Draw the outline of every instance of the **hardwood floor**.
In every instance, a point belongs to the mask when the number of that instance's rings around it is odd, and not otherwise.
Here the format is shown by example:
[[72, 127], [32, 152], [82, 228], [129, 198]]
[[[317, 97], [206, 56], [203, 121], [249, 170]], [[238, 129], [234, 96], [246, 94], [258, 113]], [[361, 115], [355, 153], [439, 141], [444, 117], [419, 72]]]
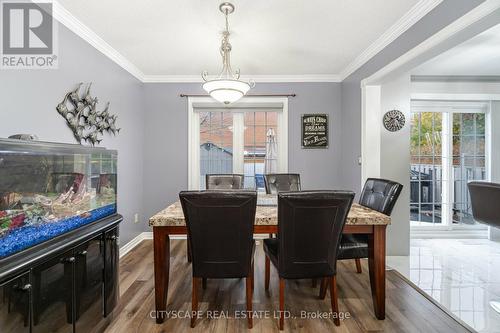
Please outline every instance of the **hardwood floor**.
[[[387, 290], [386, 319], [382, 321], [377, 320], [374, 315], [369, 283], [367, 262], [362, 260], [363, 274], [357, 274], [354, 261], [340, 262], [338, 269], [337, 286], [339, 298], [339, 311], [351, 316], [342, 320], [339, 327], [335, 326], [332, 319], [313, 319], [301, 318], [301, 311], [306, 311], [310, 317], [319, 313], [329, 314], [331, 306], [329, 296], [324, 300], [319, 300], [319, 286], [312, 289], [311, 280], [286, 281], [285, 309], [290, 311], [292, 318], [285, 319], [285, 331], [314, 332], [466, 332], [469, 331], [437, 307], [409, 285], [394, 271], [387, 272]], [[199, 288], [199, 309], [204, 313], [197, 319], [195, 329], [190, 328], [190, 318], [169, 318], [161, 325], [156, 325], [154, 317], [154, 297], [153, 252], [152, 241], [145, 241], [121, 259], [120, 284], [121, 299], [111, 318], [96, 324], [95, 329], [101, 331], [106, 324], [105, 332], [231, 332], [248, 331], [246, 318], [235, 318], [235, 314], [245, 311], [245, 279], [208, 280], [206, 290]], [[253, 319], [253, 332], [278, 332], [278, 316], [279, 302], [278, 298], [279, 280], [275, 270], [271, 267], [270, 288], [267, 294], [264, 289], [264, 257], [261, 243], [257, 248], [255, 260], [255, 286], [253, 298], [253, 310], [263, 315]], [[186, 262], [186, 241], [174, 240], [172, 244], [171, 257], [171, 268], [168, 311], [178, 311], [177, 314], [184, 316], [191, 310], [191, 266]]]

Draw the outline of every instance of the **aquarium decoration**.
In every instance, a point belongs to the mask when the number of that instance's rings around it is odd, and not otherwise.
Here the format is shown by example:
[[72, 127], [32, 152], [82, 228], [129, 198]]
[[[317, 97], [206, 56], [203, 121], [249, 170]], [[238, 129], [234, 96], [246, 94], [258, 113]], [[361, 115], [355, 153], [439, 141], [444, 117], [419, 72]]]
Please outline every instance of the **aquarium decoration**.
[[117, 165], [117, 151], [75, 145], [55, 144], [34, 141], [24, 142], [17, 140], [0, 139], [0, 260], [6, 257], [85, 225], [99, 220], [116, 213]]
[[38, 140], [38, 136], [34, 134], [15, 134], [8, 137], [10, 139], [14, 139], [28, 141], [34, 141]]
[[84, 83], [79, 83], [77, 88], [67, 93], [62, 102], [58, 104], [56, 108], [59, 114], [66, 119], [67, 124], [73, 132], [74, 136], [80, 144], [84, 141], [89, 143], [93, 146], [101, 142], [100, 136], [105, 132], [115, 135], [121, 130], [116, 127], [117, 116], [109, 114], [109, 101], [103, 111], [97, 111], [98, 98], [92, 97], [90, 91], [92, 83], [88, 83], [81, 94], [81, 88]]

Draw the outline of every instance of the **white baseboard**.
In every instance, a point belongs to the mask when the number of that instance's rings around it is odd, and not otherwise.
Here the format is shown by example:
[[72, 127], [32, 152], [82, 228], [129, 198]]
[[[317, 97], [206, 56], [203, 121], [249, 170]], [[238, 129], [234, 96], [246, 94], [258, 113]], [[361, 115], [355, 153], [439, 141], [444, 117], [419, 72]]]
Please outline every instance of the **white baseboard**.
[[[153, 238], [153, 233], [151, 232], [142, 232], [119, 249], [119, 257], [121, 258], [124, 256], [142, 242], [142, 241], [147, 240], [152, 240]], [[185, 239], [188, 237], [185, 235], [172, 235], [171, 234], [170, 239], [176, 240], [180, 240]], [[265, 239], [269, 237], [268, 234], [255, 234], [254, 237], [256, 239]]]
[[[143, 241], [146, 240], [152, 240], [153, 238], [153, 233], [151, 232], [142, 232], [135, 237], [119, 249], [119, 257], [121, 258], [124, 256], [138, 245]], [[169, 239], [186, 239], [186, 235], [173, 235], [169, 237], [171, 238]]]
[[119, 248], [119, 257], [121, 258], [142, 242], [143, 240], [147, 239], [145, 234], [148, 234], [145, 232], [139, 234], [127, 243]]
[[410, 234], [410, 238], [415, 239], [430, 239], [434, 238], [441, 239], [488, 239], [488, 231], [483, 229], [475, 230], [466, 230], [450, 230], [446, 231], [442, 230], [411, 230]]

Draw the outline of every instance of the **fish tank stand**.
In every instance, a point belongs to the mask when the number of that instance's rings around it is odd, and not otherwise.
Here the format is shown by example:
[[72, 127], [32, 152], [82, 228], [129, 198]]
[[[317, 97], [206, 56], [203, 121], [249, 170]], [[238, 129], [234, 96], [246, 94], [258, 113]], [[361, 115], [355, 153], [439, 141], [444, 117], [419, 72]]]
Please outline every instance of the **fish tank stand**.
[[0, 139], [0, 333], [80, 332], [103, 331], [106, 321], [99, 319], [111, 315], [118, 301], [119, 225], [123, 218], [117, 211], [116, 193], [117, 185], [117, 151], [74, 145], [4, 139]]

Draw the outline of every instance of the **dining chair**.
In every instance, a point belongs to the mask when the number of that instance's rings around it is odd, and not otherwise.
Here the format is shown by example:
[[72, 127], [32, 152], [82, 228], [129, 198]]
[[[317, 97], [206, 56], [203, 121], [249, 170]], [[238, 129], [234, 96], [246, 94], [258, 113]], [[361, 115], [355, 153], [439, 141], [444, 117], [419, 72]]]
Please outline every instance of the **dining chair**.
[[[244, 175], [240, 174], [206, 174], [205, 178], [206, 182], [206, 190], [238, 190], [243, 189], [244, 183]], [[191, 254], [190, 241], [188, 237], [187, 246], [187, 258], [188, 262], [192, 262]], [[206, 279], [203, 282], [204, 286], [206, 283]]]
[[[255, 250], [255, 243], [253, 236], [257, 197], [256, 191], [182, 191], [179, 195], [185, 219], [192, 252], [192, 310], [191, 327], [195, 327], [196, 315], [198, 308], [198, 289], [200, 280], [208, 278], [213, 279], [236, 278], [246, 278], [246, 302], [247, 310], [250, 314], [252, 310], [252, 297], [254, 281], [253, 275], [254, 269], [253, 258]], [[253, 325], [252, 316], [248, 315], [248, 325], [251, 329]]]
[[244, 183], [244, 175], [240, 174], [206, 174], [206, 190], [224, 190], [239, 189], [243, 189]]
[[[264, 181], [266, 192], [266, 194], [276, 194], [283, 191], [301, 191], [300, 174], [276, 173], [271, 174], [264, 174]], [[275, 235], [269, 233], [269, 238], [273, 238]], [[313, 286], [315, 285], [315, 281], [313, 281]]]
[[[359, 204], [390, 216], [402, 190], [403, 185], [390, 180], [373, 178], [369, 178], [365, 183], [363, 190], [360, 197]], [[355, 259], [356, 269], [358, 273], [362, 273], [361, 263], [360, 259], [364, 258], [368, 258], [368, 235], [360, 234], [344, 234], [342, 237], [339, 254], [339, 260], [351, 259]]]
[[265, 174], [264, 178], [266, 193], [269, 194], [276, 194], [283, 191], [301, 191], [300, 174], [276, 173], [273, 174]]
[[[468, 189], [469, 189], [472, 207], [472, 211], [475, 221], [485, 224], [491, 227], [500, 228], [500, 184], [488, 182], [479, 182], [476, 181], [468, 183]], [[500, 313], [500, 300], [493, 300], [488, 303], [496, 312]]]
[[343, 228], [355, 194], [348, 191], [306, 191], [302, 192], [278, 192], [278, 238], [264, 239], [265, 265], [265, 289], [269, 290], [270, 278], [270, 262], [277, 268], [279, 279], [279, 303], [280, 308], [279, 329], [284, 330], [284, 318], [285, 280], [292, 279], [327, 278], [331, 287], [331, 303], [335, 325], [340, 325], [338, 314], [338, 307], [336, 283], [336, 261]]

